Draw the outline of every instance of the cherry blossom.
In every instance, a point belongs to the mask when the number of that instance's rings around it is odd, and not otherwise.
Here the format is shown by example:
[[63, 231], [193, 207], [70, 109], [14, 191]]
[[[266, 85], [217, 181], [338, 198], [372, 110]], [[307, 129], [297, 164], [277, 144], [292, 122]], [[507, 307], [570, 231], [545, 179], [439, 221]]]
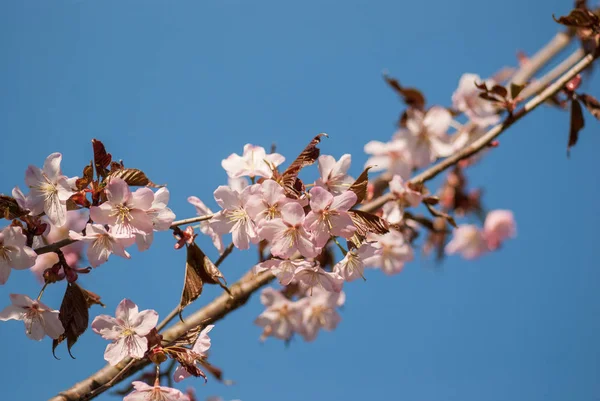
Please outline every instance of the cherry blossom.
[[254, 268], [255, 274], [268, 270], [272, 271], [282, 285], [287, 285], [291, 283], [295, 276], [295, 271], [302, 267], [311, 266], [311, 263], [302, 259], [291, 260], [271, 259], [258, 264]]
[[400, 201], [407, 206], [416, 207], [420, 204], [423, 198], [422, 193], [414, 190], [408, 185], [404, 181], [400, 175], [394, 175], [392, 179], [389, 183], [389, 188], [391, 193]]
[[356, 194], [351, 191], [346, 191], [339, 195], [334, 196], [326, 190], [320, 187], [314, 187], [310, 192], [310, 204], [311, 210], [306, 217], [304, 224], [313, 235], [317, 246], [322, 247], [325, 245], [331, 236], [340, 236], [344, 238], [350, 238], [356, 230], [348, 211], [356, 203], [357, 199]]
[[513, 214], [510, 210], [495, 210], [489, 212], [486, 217], [484, 224], [484, 233], [485, 239], [490, 250], [494, 250], [498, 248], [503, 241], [509, 238], [516, 236], [516, 225]]
[[452, 239], [446, 246], [444, 251], [448, 254], [460, 253], [465, 259], [475, 259], [488, 251], [489, 249], [487, 245], [485, 237], [482, 231], [474, 225], [462, 225], [454, 229]]
[[231, 232], [234, 245], [241, 250], [248, 249], [251, 242], [254, 243], [258, 242], [258, 237], [255, 225], [251, 219], [246, 208], [246, 203], [259, 184], [247, 187], [240, 193], [226, 186], [219, 186], [214, 192], [214, 198], [223, 210], [217, 213], [210, 221], [211, 226], [217, 234], [222, 235]]
[[[199, 223], [200, 230], [203, 234], [208, 235], [211, 239], [213, 244], [217, 249], [220, 255], [224, 252], [225, 248], [221, 235], [217, 234], [211, 225], [210, 221], [206, 220]], [[201, 216], [209, 215], [213, 214], [212, 210], [207, 207], [200, 199], [194, 196], [187, 197], [188, 202], [194, 206], [198, 215]]]
[[[207, 352], [211, 345], [211, 341], [208, 334], [214, 327], [214, 325], [208, 325], [201, 331], [192, 348], [192, 352], [193, 352], [204, 358], [208, 357], [207, 356]], [[176, 369], [173, 375], [175, 382], [179, 382], [186, 378], [192, 376], [188, 372], [183, 366], [179, 365]]]
[[374, 256], [377, 251], [378, 250], [368, 243], [363, 243], [358, 249], [354, 248], [348, 251], [342, 260], [333, 266], [333, 271], [341, 276], [345, 281], [350, 282], [360, 278], [364, 278], [364, 259]]
[[51, 308], [37, 300], [33, 300], [26, 295], [16, 294], [10, 294], [10, 298], [12, 304], [0, 312], [0, 321], [15, 320], [23, 320], [28, 338], [39, 341], [46, 335], [55, 340], [65, 331], [59, 319], [59, 311]]
[[153, 223], [151, 218], [146, 212], [151, 208], [154, 197], [154, 193], [148, 188], [140, 188], [132, 193], [127, 183], [120, 178], [114, 177], [109, 182], [105, 189], [107, 197], [107, 201], [99, 206], [91, 206], [90, 213], [92, 220], [96, 223], [107, 224], [111, 227], [110, 231], [115, 234], [120, 235], [126, 235], [132, 237], [137, 233], [147, 234], [152, 232], [153, 228]]
[[302, 327], [299, 332], [306, 341], [313, 341], [317, 336], [319, 329], [323, 329], [327, 331], [331, 331], [335, 329], [341, 320], [341, 316], [337, 312], [336, 307], [342, 306], [345, 301], [345, 296], [343, 292], [338, 293], [328, 292], [316, 287], [311, 296], [307, 297], [308, 302], [305, 303], [302, 313]]
[[150, 218], [153, 225], [153, 230], [148, 233], [135, 233], [136, 242], [139, 250], [142, 251], [149, 249], [153, 241], [154, 231], [163, 231], [168, 230], [175, 219], [175, 215], [171, 209], [167, 207], [168, 201], [169, 203], [170, 194], [167, 188], [161, 187], [154, 195], [153, 201], [146, 213]]
[[243, 157], [233, 153], [221, 162], [222, 166], [226, 171], [229, 177], [234, 178], [245, 176], [254, 177], [259, 177], [272, 178], [272, 170], [270, 166], [277, 167], [286, 160], [282, 155], [275, 153], [267, 155], [264, 148], [247, 143], [244, 147]]
[[22, 270], [34, 266], [37, 255], [35, 251], [26, 245], [26, 237], [22, 232], [21, 227], [7, 226], [0, 233], [0, 284], [6, 284], [12, 269]]
[[153, 310], [146, 310], [138, 312], [138, 306], [128, 299], [123, 299], [116, 308], [116, 317], [105, 315], [100, 315], [95, 318], [91, 326], [94, 332], [106, 339], [112, 341], [106, 348], [104, 357], [112, 366], [116, 365], [127, 356], [137, 359], [143, 358], [148, 346], [148, 341], [145, 336], [156, 326], [158, 319], [158, 313]]
[[263, 221], [259, 227], [259, 233], [260, 237], [271, 242], [271, 252], [274, 256], [282, 258], [289, 258], [298, 250], [304, 257], [315, 257], [321, 252], [321, 248], [313, 244], [312, 238], [304, 227], [305, 217], [303, 209], [301, 205], [297, 203], [289, 203], [281, 208], [281, 218]]
[[405, 263], [413, 260], [414, 256], [412, 248], [406, 241], [402, 234], [394, 229], [389, 232], [377, 237], [377, 241], [371, 245], [377, 249], [374, 255], [364, 259], [365, 266], [378, 267], [387, 275], [391, 275], [399, 273], [403, 268]]
[[292, 202], [292, 199], [286, 197], [283, 187], [274, 180], [265, 180], [260, 186], [260, 190], [254, 195], [249, 198], [246, 207], [250, 216], [254, 222], [258, 225], [264, 220], [272, 220], [270, 219], [281, 217], [281, 208], [286, 204]]
[[347, 172], [350, 167], [351, 161], [351, 154], [343, 154], [337, 162], [333, 156], [327, 155], [322, 155], [317, 159], [320, 178], [316, 181], [315, 185], [323, 187], [335, 195], [339, 194], [347, 190], [354, 180]]
[[265, 288], [261, 294], [261, 302], [268, 308], [258, 316], [254, 323], [264, 329], [260, 339], [264, 341], [269, 336], [284, 340], [289, 340], [294, 332], [298, 330], [301, 326], [302, 318], [302, 305], [298, 302], [293, 302], [284, 297], [281, 293], [271, 288]]
[[413, 166], [419, 168], [425, 167], [440, 157], [444, 157], [448, 156], [454, 152], [454, 147], [451, 138], [447, 134], [452, 118], [450, 112], [444, 108], [439, 106], [434, 106], [425, 113], [419, 110], [413, 109], [409, 109], [407, 112], [406, 128], [402, 128], [394, 135], [394, 139], [404, 142], [411, 155]]
[[297, 269], [295, 273], [295, 279], [306, 287], [311, 294], [313, 288], [319, 287], [326, 291], [333, 292], [341, 292], [344, 280], [337, 272], [328, 272], [323, 269], [317, 264], [314, 264], [310, 266], [304, 266]]
[[106, 262], [111, 254], [115, 254], [122, 257], [129, 259], [131, 255], [124, 249], [133, 244], [136, 239], [124, 234], [114, 234], [109, 232], [100, 224], [86, 224], [86, 236], [74, 231], [69, 231], [69, 237], [72, 239], [86, 242], [90, 242], [86, 252], [89, 263], [95, 268]]
[[408, 179], [411, 172], [413, 163], [410, 151], [405, 141], [394, 139], [392, 141], [385, 143], [378, 141], [369, 141], [364, 147], [365, 152], [372, 155], [365, 164], [365, 168], [370, 166], [372, 172], [381, 171], [387, 171], [393, 175], [398, 175]]
[[190, 401], [189, 397], [177, 389], [163, 386], [161, 386], [157, 383], [151, 386], [144, 382], [140, 381], [133, 381], [132, 384], [134, 388], [133, 392], [123, 398], [123, 401]]
[[[497, 124], [500, 120], [497, 110], [491, 102], [479, 97], [480, 91], [475, 84], [484, 82], [478, 74], [466, 73], [460, 78], [458, 87], [452, 96], [453, 107], [460, 111], [465, 113], [473, 123], [483, 128], [492, 125]], [[493, 80], [486, 80], [485, 83], [489, 88], [496, 84]]]
[[53, 153], [46, 158], [43, 169], [30, 165], [26, 171], [25, 180], [27, 185], [31, 190], [27, 197], [26, 205], [32, 215], [38, 215], [44, 212], [53, 224], [59, 226], [63, 226], [66, 222], [67, 207], [66, 202], [74, 193], [74, 185], [77, 177], [69, 178], [62, 174], [60, 164], [63, 156], [59, 153]]

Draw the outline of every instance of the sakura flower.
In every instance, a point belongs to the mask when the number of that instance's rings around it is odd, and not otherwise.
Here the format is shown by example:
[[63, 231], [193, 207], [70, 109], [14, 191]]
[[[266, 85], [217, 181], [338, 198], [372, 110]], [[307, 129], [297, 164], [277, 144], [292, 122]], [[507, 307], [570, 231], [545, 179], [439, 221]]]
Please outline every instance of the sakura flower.
[[393, 200], [385, 203], [382, 207], [382, 218], [391, 224], [400, 224], [404, 217], [404, 208], [399, 201]]
[[487, 214], [484, 224], [484, 233], [485, 239], [490, 250], [494, 250], [498, 248], [503, 241], [516, 235], [516, 225], [512, 212], [508, 210], [494, 210]]
[[268, 270], [272, 271], [282, 285], [289, 285], [294, 278], [295, 271], [302, 267], [311, 266], [310, 262], [302, 259], [292, 260], [271, 259], [258, 264], [254, 268], [255, 274]]
[[445, 250], [446, 254], [452, 254], [459, 253], [466, 259], [474, 259], [489, 251], [484, 235], [479, 228], [474, 225], [462, 225], [454, 229], [452, 240], [446, 245]]
[[22, 270], [30, 267], [34, 265], [36, 260], [37, 255], [35, 251], [26, 245], [26, 237], [22, 232], [21, 227], [7, 226], [0, 233], [0, 284], [6, 284], [12, 269]]
[[248, 199], [246, 206], [248, 213], [254, 222], [258, 225], [261, 221], [281, 217], [281, 208], [286, 204], [292, 202], [291, 198], [286, 198], [284, 188], [274, 180], [265, 180], [260, 186], [259, 191]]
[[[217, 234], [213, 228], [208, 220], [200, 222], [200, 230], [203, 234], [208, 235], [211, 239], [213, 244], [219, 252], [219, 255], [223, 253], [225, 249], [223, 241], [221, 235]], [[198, 216], [210, 215], [214, 213], [198, 198], [194, 196], [187, 197], [188, 202], [192, 204], [196, 209]]]
[[45, 212], [53, 225], [62, 226], [66, 223], [66, 217], [67, 209], [66, 202], [75, 192], [73, 188], [77, 176], [69, 179], [61, 173], [60, 165], [62, 158], [61, 153], [53, 153], [46, 158], [43, 169], [30, 165], [26, 171], [25, 180], [27, 185], [31, 190], [27, 197], [27, 205], [31, 215], [38, 215]]
[[274, 256], [286, 259], [291, 257], [298, 250], [304, 257], [315, 257], [321, 252], [321, 248], [314, 245], [311, 237], [304, 227], [305, 217], [303, 208], [297, 203], [289, 203], [281, 208], [281, 218], [269, 220], [264, 220], [259, 227], [259, 233], [260, 237], [271, 242], [271, 252]]
[[390, 230], [389, 232], [378, 237], [376, 242], [372, 244], [377, 250], [373, 256], [364, 259], [365, 266], [378, 267], [386, 274], [389, 275], [397, 274], [403, 269], [405, 262], [413, 260], [414, 256], [412, 248], [406, 241], [402, 234], [395, 230]]
[[317, 264], [310, 266], [306, 266], [298, 268], [295, 273], [295, 280], [306, 286], [312, 294], [312, 288], [319, 287], [326, 291], [339, 293], [342, 289], [344, 280], [337, 272], [328, 272], [323, 269]]
[[158, 313], [153, 310], [146, 310], [138, 312], [138, 306], [128, 299], [123, 299], [116, 308], [116, 317], [105, 315], [100, 315], [95, 318], [91, 326], [94, 332], [106, 339], [112, 341], [106, 348], [104, 357], [112, 366], [116, 365], [127, 356], [137, 359], [143, 358], [148, 346], [148, 341], [145, 336], [156, 326], [158, 319]]
[[124, 397], [123, 401], [190, 401], [189, 397], [177, 389], [163, 386], [160, 386], [157, 382], [153, 387], [141, 381], [133, 381], [132, 384], [134, 388], [134, 391], [128, 395]]
[[87, 258], [92, 267], [97, 267], [106, 262], [112, 253], [125, 258], [129, 259], [130, 255], [124, 248], [132, 245], [135, 239], [130, 237], [125, 234], [113, 234], [109, 232], [100, 224], [86, 224], [86, 236], [73, 231], [69, 231], [69, 238], [90, 243], [87, 250]]
[[256, 189], [257, 185], [247, 187], [240, 193], [226, 186], [219, 186], [214, 193], [214, 198], [223, 210], [217, 213], [210, 221], [210, 225], [217, 234], [221, 235], [232, 232], [233, 242], [236, 247], [242, 250], [248, 249], [251, 242], [254, 243], [258, 242], [258, 237], [255, 225], [251, 219], [246, 208], [246, 203], [248, 199]]
[[[208, 325], [201, 331], [199, 335], [192, 348], [192, 352], [193, 352], [204, 358], [208, 357], [206, 353], [211, 345], [211, 341], [208, 334], [214, 327], [214, 325]], [[192, 375], [182, 366], [180, 364], [176, 369], [173, 376], [175, 382], [179, 382], [188, 377]]]
[[405, 205], [413, 207], [417, 207], [421, 202], [423, 197], [422, 193], [413, 189], [408, 185], [404, 181], [400, 175], [394, 175], [392, 179], [389, 183], [389, 187], [392, 194]]
[[21, 190], [18, 186], [15, 186], [12, 191], [12, 195], [21, 209], [28, 210], [30, 209], [29, 205], [29, 201], [27, 197]]
[[362, 277], [364, 280], [364, 260], [375, 255], [377, 249], [368, 243], [364, 243], [357, 249], [355, 248], [348, 251], [342, 260], [333, 266], [333, 271], [342, 277], [345, 281], [350, 282]]
[[425, 167], [440, 157], [444, 157], [448, 156], [454, 152], [454, 147], [450, 138], [447, 134], [452, 118], [450, 112], [442, 107], [434, 106], [425, 113], [419, 110], [411, 109], [407, 111], [406, 127], [399, 130], [394, 136], [395, 139], [405, 143], [405, 145], [409, 150], [414, 167], [420, 168]]
[[335, 308], [343, 305], [345, 300], [345, 296], [343, 292], [337, 293], [332, 293], [316, 288], [311, 296], [306, 298], [308, 301], [304, 306], [302, 313], [302, 329], [300, 333], [306, 341], [313, 341], [317, 336], [319, 329], [323, 329], [327, 331], [333, 331], [342, 319]]
[[148, 250], [153, 241], [154, 231], [163, 231], [168, 230], [175, 219], [175, 215], [171, 209], [167, 207], [168, 201], [169, 203], [170, 194], [167, 188], [161, 187], [154, 195], [153, 201], [146, 213], [150, 218], [153, 225], [153, 230], [148, 233], [135, 233], [136, 242], [139, 250], [141, 251]]
[[337, 162], [333, 156], [327, 155], [321, 155], [318, 159], [318, 166], [320, 174], [320, 178], [316, 181], [315, 185], [323, 187], [335, 195], [339, 194], [347, 190], [354, 181], [352, 177], [347, 174], [351, 161], [351, 154], [344, 154]]
[[265, 288], [261, 294], [261, 302], [268, 308], [258, 316], [254, 323], [264, 329], [260, 339], [264, 341], [267, 337], [272, 336], [284, 340], [289, 340], [294, 332], [300, 328], [302, 319], [301, 310], [301, 304], [297, 302], [292, 302], [286, 298], [279, 292], [271, 288]]
[[263, 147], [247, 144], [244, 147], [243, 157], [233, 153], [227, 158], [222, 161], [222, 166], [226, 171], [229, 177], [234, 178], [245, 176], [254, 177], [259, 177], [272, 178], [272, 170], [270, 166], [276, 167], [283, 163], [285, 159], [282, 155], [275, 153], [267, 155]]
[[346, 191], [339, 195], [334, 196], [326, 190], [320, 187], [314, 187], [310, 192], [310, 204], [311, 210], [306, 217], [304, 225], [312, 232], [317, 246], [321, 247], [325, 245], [331, 236], [340, 236], [344, 238], [350, 238], [356, 230], [348, 211], [356, 203], [357, 199], [356, 194], [351, 191]]
[[90, 213], [92, 219], [95, 223], [108, 224], [111, 228], [111, 232], [118, 235], [126, 235], [132, 237], [137, 233], [147, 234], [153, 231], [153, 223], [151, 217], [146, 213], [150, 209], [154, 200], [154, 193], [148, 188], [140, 188], [132, 193], [127, 183], [120, 178], [111, 178], [105, 189], [108, 201], [98, 206], [91, 206]]
[[378, 141], [369, 141], [364, 147], [364, 152], [374, 155], [365, 162], [365, 167], [372, 166], [371, 171], [387, 171], [393, 175], [397, 174], [405, 178], [409, 178], [412, 167], [412, 157], [405, 141], [393, 140], [391, 142], [385, 143]]
[[240, 177], [234, 178], [229, 177], [227, 181], [230, 188], [240, 193], [247, 187], [249, 186], [248, 180], [244, 177]]
[[[460, 111], [465, 113], [473, 123], [483, 128], [492, 125], [497, 124], [500, 120], [497, 110], [491, 102], [479, 97], [480, 91], [475, 84], [484, 82], [478, 74], [466, 73], [460, 78], [458, 87], [452, 96], [453, 107]], [[486, 80], [485, 83], [489, 88], [496, 84], [493, 80]]]
[[57, 339], [65, 331], [59, 319], [59, 310], [54, 310], [37, 300], [33, 300], [26, 295], [16, 294], [10, 294], [10, 298], [12, 304], [0, 312], [0, 321], [15, 320], [21, 320], [24, 322], [27, 336], [31, 339], [39, 341], [46, 335], [53, 339]]

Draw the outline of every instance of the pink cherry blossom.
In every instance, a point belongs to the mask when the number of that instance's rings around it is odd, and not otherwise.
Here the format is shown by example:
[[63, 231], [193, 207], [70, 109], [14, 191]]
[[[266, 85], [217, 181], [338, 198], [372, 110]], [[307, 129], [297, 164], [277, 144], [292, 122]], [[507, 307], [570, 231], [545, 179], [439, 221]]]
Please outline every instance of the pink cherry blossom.
[[25, 209], [23, 210], [28, 210], [30, 209], [29, 205], [29, 201], [27, 197], [21, 190], [18, 186], [15, 186], [12, 191], [12, 195], [15, 199], [20, 208]]
[[391, 192], [397, 199], [401, 201], [408, 206], [416, 207], [422, 202], [423, 194], [410, 188], [400, 175], [394, 175], [392, 179], [389, 183], [389, 188]]
[[404, 217], [404, 208], [398, 200], [388, 201], [382, 207], [382, 218], [391, 224], [400, 224]]
[[364, 260], [375, 255], [377, 249], [368, 243], [364, 243], [357, 249], [355, 248], [348, 251], [342, 260], [333, 267], [333, 271], [342, 277], [345, 281], [350, 282], [360, 278], [364, 278]]
[[331, 236], [340, 236], [344, 238], [350, 238], [356, 230], [348, 211], [356, 203], [357, 199], [356, 194], [351, 191], [346, 191], [339, 195], [334, 196], [326, 190], [320, 187], [314, 187], [310, 192], [310, 204], [311, 210], [306, 217], [304, 225], [313, 235], [317, 246], [321, 247], [325, 245]]
[[414, 167], [421, 168], [427, 166], [438, 158], [448, 156], [455, 151], [451, 138], [447, 133], [452, 119], [450, 112], [444, 108], [439, 106], [434, 106], [425, 113], [419, 110], [411, 109], [407, 111], [406, 127], [399, 130], [394, 136], [395, 140], [404, 141], [409, 150]]
[[39, 341], [46, 335], [53, 339], [57, 339], [64, 331], [62, 324], [59, 319], [59, 311], [51, 308], [37, 300], [33, 300], [26, 295], [16, 294], [10, 294], [10, 298], [12, 304], [0, 312], [0, 321], [15, 320], [21, 320], [24, 322], [27, 336], [31, 339]]
[[[458, 87], [452, 96], [453, 107], [467, 115], [472, 122], [483, 128], [496, 124], [501, 120], [497, 110], [491, 102], [479, 97], [480, 91], [475, 84], [484, 82], [479, 75], [468, 73], [464, 73], [460, 79]], [[488, 87], [492, 87], [496, 83], [492, 80], [486, 80], [485, 83]]]
[[[207, 352], [211, 345], [211, 341], [208, 334], [214, 327], [214, 325], [208, 325], [201, 331], [199, 335], [192, 348], [193, 352], [205, 358], [207, 357]], [[191, 376], [183, 366], [179, 365], [176, 369], [173, 375], [175, 382], [179, 382], [186, 378]]]
[[27, 205], [30, 211], [31, 215], [38, 215], [44, 212], [53, 224], [59, 226], [63, 226], [66, 222], [67, 207], [66, 202], [74, 193], [74, 185], [77, 177], [69, 178], [62, 174], [60, 164], [63, 156], [59, 153], [53, 153], [46, 158], [43, 169], [30, 165], [26, 171], [25, 181], [27, 185], [31, 190], [27, 197]]
[[275, 181], [269, 179], [260, 184], [260, 188], [257, 193], [249, 198], [246, 207], [248, 213], [254, 222], [258, 225], [264, 220], [269, 220], [281, 217], [281, 208], [294, 200], [286, 197], [283, 187]]
[[327, 331], [331, 331], [335, 329], [341, 320], [341, 316], [337, 312], [336, 308], [343, 305], [345, 300], [345, 296], [343, 292], [338, 293], [328, 292], [315, 287], [313, 294], [305, 299], [309, 301], [303, 304], [302, 317], [302, 326], [299, 332], [306, 341], [313, 341], [317, 336], [319, 329], [323, 329]]
[[503, 241], [516, 236], [516, 225], [512, 211], [506, 210], [495, 210], [489, 212], [486, 217], [483, 230], [486, 242], [490, 250], [494, 250], [498, 248]]
[[339, 293], [342, 289], [344, 280], [337, 272], [328, 272], [321, 268], [317, 263], [311, 266], [304, 266], [297, 269], [295, 273], [295, 280], [304, 285], [311, 294], [313, 288], [321, 288], [326, 291]]
[[446, 254], [452, 254], [459, 253], [466, 259], [474, 259], [489, 251], [483, 232], [479, 228], [474, 225], [462, 225], [454, 229], [452, 240], [446, 245], [445, 250]]
[[311, 263], [303, 259], [289, 260], [271, 259], [264, 262], [257, 264], [254, 268], [255, 275], [263, 271], [270, 270], [278, 279], [281, 285], [287, 285], [291, 283], [295, 275], [295, 271], [302, 267], [311, 266]]
[[321, 252], [321, 248], [314, 244], [311, 237], [304, 227], [305, 217], [303, 208], [297, 203], [289, 203], [281, 208], [281, 218], [269, 220], [264, 220], [259, 227], [259, 234], [261, 238], [268, 240], [271, 244], [271, 252], [274, 256], [286, 259], [291, 257], [298, 250], [304, 257], [315, 257]]
[[151, 218], [146, 212], [151, 208], [154, 197], [154, 193], [148, 188], [139, 188], [135, 192], [131, 192], [128, 184], [120, 178], [112, 178], [105, 189], [108, 201], [98, 206], [91, 206], [90, 213], [92, 219], [95, 223], [108, 224], [111, 232], [117, 235], [126, 235], [132, 237], [137, 233], [151, 233], [153, 229], [153, 223]]
[[323, 187], [335, 195], [339, 194], [347, 190], [354, 180], [347, 172], [350, 167], [351, 159], [351, 154], [343, 154], [337, 162], [333, 156], [327, 155], [321, 155], [318, 159], [318, 166], [320, 174], [320, 178], [316, 181], [315, 185]]
[[133, 381], [132, 384], [134, 388], [133, 392], [123, 398], [123, 401], [190, 401], [189, 397], [177, 389], [163, 386], [160, 386], [157, 382], [153, 387], [141, 381]]
[[246, 205], [247, 201], [257, 188], [258, 184], [247, 187], [240, 193], [226, 186], [219, 186], [214, 193], [214, 198], [223, 210], [217, 213], [210, 221], [211, 226], [217, 234], [222, 235], [231, 232], [234, 245], [238, 248], [242, 250], [248, 249], [251, 242], [254, 243], [258, 242], [258, 237], [255, 226], [246, 209]]
[[281, 293], [271, 288], [266, 288], [261, 294], [261, 302], [268, 308], [258, 316], [254, 323], [264, 329], [260, 339], [264, 341], [269, 336], [284, 340], [289, 340], [294, 332], [298, 330], [301, 326], [302, 318], [302, 305], [298, 302], [293, 302], [284, 297]]
[[0, 284], [6, 284], [12, 269], [22, 270], [34, 266], [37, 255], [35, 251], [26, 245], [26, 237], [22, 232], [21, 227], [10, 226], [3, 228], [0, 234]]
[[226, 171], [229, 177], [234, 178], [245, 176], [254, 177], [259, 177], [272, 178], [272, 170], [270, 166], [276, 167], [283, 163], [285, 159], [282, 155], [275, 153], [267, 155], [263, 147], [247, 144], [244, 147], [243, 157], [233, 153], [227, 158], [222, 161], [222, 166]]
[[123, 299], [116, 308], [116, 317], [105, 315], [100, 315], [95, 318], [91, 326], [94, 332], [106, 339], [112, 341], [106, 348], [104, 357], [112, 366], [116, 365], [127, 356], [137, 359], [143, 358], [147, 350], [148, 342], [146, 336], [156, 325], [158, 321], [158, 313], [153, 310], [146, 310], [138, 312], [138, 306], [128, 299]]
[[386, 274], [391, 275], [399, 273], [403, 268], [405, 263], [413, 260], [414, 256], [412, 248], [407, 242], [401, 233], [395, 230], [389, 230], [391, 231], [378, 237], [376, 242], [371, 245], [377, 249], [373, 256], [364, 259], [365, 266], [378, 267]]
[[71, 239], [88, 242], [87, 257], [89, 262], [94, 268], [106, 262], [111, 254], [115, 254], [122, 257], [129, 259], [130, 255], [124, 248], [133, 244], [136, 239], [130, 237], [125, 234], [115, 234], [108, 232], [101, 224], [86, 224], [86, 236], [73, 231], [68, 232]]
[[163, 231], [168, 230], [175, 219], [175, 215], [171, 209], [167, 207], [168, 201], [169, 203], [170, 194], [167, 188], [161, 187], [154, 195], [153, 201], [150, 207], [146, 212], [150, 219], [153, 225], [153, 230], [148, 233], [135, 233], [136, 242], [139, 250], [142, 251], [149, 249], [153, 241], [154, 231]]
[[396, 174], [408, 179], [411, 172], [413, 163], [409, 148], [407, 146], [406, 141], [398, 140], [395, 139], [387, 143], [377, 141], [369, 141], [364, 147], [365, 153], [373, 155], [369, 158], [365, 164], [365, 168], [371, 166], [371, 172], [382, 171], [388, 171], [392, 176]]
[[[225, 249], [223, 241], [221, 235], [217, 234], [213, 228], [208, 220], [200, 222], [200, 230], [203, 234], [208, 235], [211, 239], [213, 244], [218, 250], [219, 254], [223, 253]], [[200, 216], [210, 215], [214, 213], [198, 198], [194, 196], [191, 196], [186, 200], [196, 208], [196, 213]]]

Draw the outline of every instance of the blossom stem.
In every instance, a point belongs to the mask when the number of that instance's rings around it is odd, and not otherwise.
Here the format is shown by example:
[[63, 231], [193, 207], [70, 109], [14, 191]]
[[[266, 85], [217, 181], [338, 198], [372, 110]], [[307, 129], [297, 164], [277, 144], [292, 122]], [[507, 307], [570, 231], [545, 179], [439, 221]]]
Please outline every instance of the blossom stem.
[[39, 293], [38, 298], [37, 296], [37, 301], [39, 301], [41, 299], [45, 289], [46, 289], [46, 288], [48, 284], [46, 281], [43, 286]]

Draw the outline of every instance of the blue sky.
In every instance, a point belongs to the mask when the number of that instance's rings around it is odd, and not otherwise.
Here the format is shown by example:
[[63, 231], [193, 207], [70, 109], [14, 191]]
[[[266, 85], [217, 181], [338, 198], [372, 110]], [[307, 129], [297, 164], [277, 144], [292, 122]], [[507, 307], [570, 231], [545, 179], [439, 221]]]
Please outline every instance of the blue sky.
[[[112, 1], [0, 1], [0, 133], [0, 192], [9, 193], [14, 185], [23, 186], [27, 164], [41, 165], [48, 154], [62, 151], [64, 173], [77, 176], [91, 157], [91, 138], [101, 139], [113, 155], [128, 166], [141, 168], [156, 182], [169, 184], [172, 208], [180, 219], [195, 214], [185, 198], [194, 194], [215, 208], [211, 192], [227, 179], [219, 161], [249, 142], [267, 147], [273, 143], [290, 161], [317, 132], [328, 132], [322, 153], [353, 156], [352, 173], [357, 176], [367, 158], [361, 149], [369, 139], [388, 140], [402, 106], [380, 77], [385, 69], [404, 83], [422, 88], [431, 104], [447, 105], [462, 73], [475, 72], [487, 77], [505, 65], [514, 65], [517, 49], [532, 54], [559, 29], [550, 16], [568, 13], [571, 1], [545, 0], [486, 2], [474, 0], [414, 2], [380, 1]], [[259, 343], [260, 329], [251, 323], [262, 309], [257, 297], [214, 327], [211, 359], [236, 384], [228, 387], [211, 380], [206, 386], [200, 380], [184, 382], [195, 387], [200, 400], [211, 394], [248, 401], [410, 400], [414, 401], [597, 400], [600, 396], [600, 301], [600, 276], [597, 260], [599, 186], [596, 171], [599, 123], [590, 117], [570, 160], [566, 158], [568, 114], [543, 107], [510, 129], [493, 152], [469, 174], [473, 186], [483, 186], [486, 207], [514, 210], [519, 236], [500, 251], [472, 263], [453, 256], [440, 265], [418, 259], [393, 278], [371, 271], [366, 282], [348, 284], [342, 322], [334, 333], [321, 333], [314, 343], [292, 342], [288, 347], [276, 340]], [[44, 400], [103, 366], [104, 340], [89, 330], [74, 347], [75, 361], [60, 347], [60, 362], [52, 358], [50, 341], [33, 342], [25, 338], [21, 322], [1, 324], [3, 398], [18, 400]], [[148, 253], [135, 253], [130, 261], [114, 259], [81, 280], [84, 287], [100, 294], [108, 308], [92, 308], [92, 314], [111, 313], [122, 298], [131, 297], [142, 309], [153, 308], [164, 316], [177, 304], [182, 284], [185, 255], [172, 249], [172, 236], [163, 232]], [[39, 286], [28, 272], [14, 272], [7, 285], [0, 288], [0, 305], [7, 305], [9, 292], [37, 294]], [[254, 252], [235, 252], [222, 267], [229, 282], [241, 276], [255, 260]], [[59, 308], [64, 283], [47, 289], [43, 300]], [[583, 89], [598, 97], [599, 80], [596, 74], [586, 81]], [[191, 308], [203, 306], [219, 292], [211, 287]], [[216, 254], [205, 239], [200, 244]], [[117, 399], [105, 394], [99, 400]]]

